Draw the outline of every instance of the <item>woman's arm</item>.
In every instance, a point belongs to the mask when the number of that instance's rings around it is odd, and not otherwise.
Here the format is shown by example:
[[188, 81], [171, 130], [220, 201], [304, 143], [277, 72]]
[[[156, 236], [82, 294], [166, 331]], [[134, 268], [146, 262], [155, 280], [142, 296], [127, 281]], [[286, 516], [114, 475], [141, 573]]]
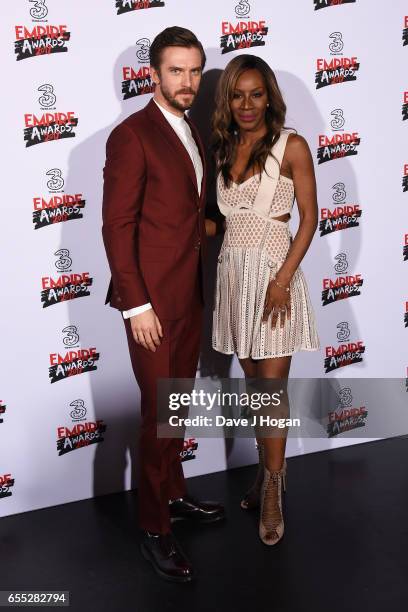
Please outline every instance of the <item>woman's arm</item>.
[[315, 175], [312, 156], [307, 142], [302, 136], [293, 134], [288, 137], [285, 154], [285, 159], [290, 167], [295, 190], [295, 195], [299, 212], [299, 227], [290, 247], [285, 261], [276, 275], [276, 280], [282, 284], [289, 285], [291, 279], [307, 251], [317, 227], [318, 221], [318, 212]]

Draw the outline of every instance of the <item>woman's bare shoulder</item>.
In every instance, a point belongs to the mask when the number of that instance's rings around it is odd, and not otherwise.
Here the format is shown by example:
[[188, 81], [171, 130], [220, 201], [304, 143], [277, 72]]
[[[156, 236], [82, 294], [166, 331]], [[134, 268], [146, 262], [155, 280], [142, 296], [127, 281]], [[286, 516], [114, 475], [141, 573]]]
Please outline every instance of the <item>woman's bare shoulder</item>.
[[295, 133], [290, 133], [287, 140], [286, 149], [286, 156], [289, 161], [304, 158], [305, 156], [310, 157], [310, 149], [307, 141], [302, 135]]

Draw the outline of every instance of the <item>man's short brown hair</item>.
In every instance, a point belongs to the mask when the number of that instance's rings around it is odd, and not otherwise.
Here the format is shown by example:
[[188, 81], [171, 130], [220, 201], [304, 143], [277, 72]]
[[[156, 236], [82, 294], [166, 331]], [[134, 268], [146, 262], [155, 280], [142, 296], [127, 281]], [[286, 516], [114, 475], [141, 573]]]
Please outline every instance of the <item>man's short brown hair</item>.
[[177, 26], [173, 26], [167, 28], [158, 34], [154, 39], [150, 47], [150, 64], [155, 70], [159, 71], [162, 52], [165, 48], [178, 46], [188, 48], [195, 47], [200, 51], [202, 59], [201, 66], [203, 70], [206, 62], [206, 55], [202, 45], [193, 32], [187, 29]]

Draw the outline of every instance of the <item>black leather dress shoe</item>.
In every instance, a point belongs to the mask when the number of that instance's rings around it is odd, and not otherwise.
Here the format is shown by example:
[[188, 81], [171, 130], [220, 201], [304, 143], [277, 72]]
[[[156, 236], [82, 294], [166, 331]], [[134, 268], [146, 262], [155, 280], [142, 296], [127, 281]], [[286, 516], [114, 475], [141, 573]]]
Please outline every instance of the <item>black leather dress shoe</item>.
[[144, 532], [141, 548], [142, 553], [146, 560], [150, 561], [157, 574], [164, 579], [175, 582], [187, 582], [191, 581], [194, 575], [192, 566], [172, 533], [161, 535], [151, 535], [147, 532]]
[[225, 518], [225, 513], [224, 508], [220, 503], [205, 501], [198, 501], [194, 498], [190, 496], [187, 496], [171, 501], [169, 505], [171, 522], [179, 520], [188, 519], [201, 523], [210, 523], [218, 521]]

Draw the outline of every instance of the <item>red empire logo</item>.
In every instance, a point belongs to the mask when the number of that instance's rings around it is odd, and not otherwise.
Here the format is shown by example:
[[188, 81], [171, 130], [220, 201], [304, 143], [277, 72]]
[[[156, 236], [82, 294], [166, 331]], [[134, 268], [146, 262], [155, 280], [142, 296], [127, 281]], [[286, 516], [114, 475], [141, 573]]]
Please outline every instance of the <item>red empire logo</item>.
[[76, 351], [69, 351], [64, 355], [57, 353], [50, 354], [50, 365], [58, 365], [64, 363], [70, 363], [77, 359], [86, 359], [96, 356], [96, 347], [92, 347], [88, 349], [79, 349]]
[[34, 39], [38, 39], [44, 36], [51, 38], [56, 38], [63, 35], [67, 33], [67, 25], [63, 25], [55, 26], [51, 25], [43, 26], [34, 26], [31, 30], [27, 27], [19, 25], [15, 27], [16, 40], [22, 40], [30, 38]]

